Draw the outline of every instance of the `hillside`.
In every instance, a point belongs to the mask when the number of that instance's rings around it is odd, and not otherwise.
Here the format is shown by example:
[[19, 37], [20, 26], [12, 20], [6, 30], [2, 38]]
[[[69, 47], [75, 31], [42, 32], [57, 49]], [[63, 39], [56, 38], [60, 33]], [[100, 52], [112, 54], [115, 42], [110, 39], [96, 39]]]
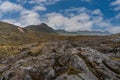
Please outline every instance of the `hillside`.
[[27, 30], [22, 28], [18, 26], [13, 25], [8, 23], [2, 22], [0, 22], [0, 44], [3, 44], [4, 46], [4, 42], [6, 44], [12, 43], [10, 42], [15, 42], [21, 40], [23, 36], [22, 35], [27, 33]]
[[[53, 29], [49, 27], [44, 24], [42, 24], [40, 25], [44, 28], [40, 28], [37, 26], [33, 29], [30, 25], [29, 29], [30, 28], [29, 30], [27, 26], [27, 28], [23, 28], [18, 26], [15, 26], [15, 25], [4, 22], [0, 22], [0, 45], [11, 45], [26, 44], [31, 43], [35, 41], [43, 41], [48, 39], [52, 37], [53, 35], [54, 37], [54, 33], [56, 35], [53, 31], [54, 31]], [[53, 34], [49, 34], [50, 33], [51, 33]], [[37, 30], [34, 30], [35, 29]]]
[[15, 26], [15, 25], [4, 22], [0, 22], [0, 33], [5, 33], [6, 34], [14, 32], [19, 33], [24, 33], [25, 31], [26, 30], [18, 26]]
[[54, 34], [55, 33], [54, 29], [50, 27], [46, 24], [44, 23], [39, 24], [41, 25], [31, 25], [24, 28], [27, 29], [34, 31], [41, 32], [53, 33]]

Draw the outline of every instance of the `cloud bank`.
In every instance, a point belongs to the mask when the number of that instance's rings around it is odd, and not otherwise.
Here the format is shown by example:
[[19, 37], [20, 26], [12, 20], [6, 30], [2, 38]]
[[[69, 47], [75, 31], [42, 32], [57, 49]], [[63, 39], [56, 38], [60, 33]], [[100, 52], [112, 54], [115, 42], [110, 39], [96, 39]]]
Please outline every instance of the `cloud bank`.
[[116, 11], [120, 10], [120, 0], [116, 0], [112, 2], [111, 5], [112, 6], [114, 6], [114, 10]]

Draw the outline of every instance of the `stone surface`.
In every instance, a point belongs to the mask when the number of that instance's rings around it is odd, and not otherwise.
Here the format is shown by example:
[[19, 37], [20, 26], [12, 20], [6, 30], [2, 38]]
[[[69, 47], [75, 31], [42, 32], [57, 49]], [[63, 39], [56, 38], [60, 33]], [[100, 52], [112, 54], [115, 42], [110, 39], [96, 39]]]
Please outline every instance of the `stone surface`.
[[[0, 80], [120, 80], [120, 62], [119, 57], [115, 57], [111, 58], [112, 54], [106, 54], [102, 53], [95, 49], [93, 49], [89, 47], [81, 47], [80, 44], [73, 43], [65, 41], [62, 41], [60, 42], [46, 43], [45, 46], [39, 54], [34, 56], [29, 54], [29, 50], [25, 51], [20, 54], [15, 55], [13, 59], [13, 56], [7, 59], [7, 60], [3, 60], [3, 61], [0, 65], [0, 71], [1, 75], [0, 76]], [[7, 63], [5, 62], [7, 61]]]

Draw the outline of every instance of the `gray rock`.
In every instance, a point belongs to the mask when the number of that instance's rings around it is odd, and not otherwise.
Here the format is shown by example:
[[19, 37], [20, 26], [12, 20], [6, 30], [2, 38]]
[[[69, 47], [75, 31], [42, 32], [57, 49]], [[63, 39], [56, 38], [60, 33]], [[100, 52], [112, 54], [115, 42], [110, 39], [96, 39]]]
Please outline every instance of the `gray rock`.
[[24, 80], [32, 80], [31, 76], [27, 75], [24, 77]]
[[[38, 55], [34, 56], [27, 54], [27, 52], [25, 51], [20, 54], [14, 55], [14, 59], [13, 56], [11, 59], [11, 57], [6, 60], [3, 60], [4, 66], [2, 66], [3, 64], [0, 66], [0, 71], [1, 75], [0, 76], [0, 80], [120, 80], [120, 71], [119, 73], [120, 67], [120, 62], [119, 57], [113, 56], [112, 55], [114, 54], [104, 54], [96, 50], [89, 47], [78, 47], [82, 45], [80, 44], [78, 44], [74, 45], [74, 43], [66, 41], [62, 41], [60, 42], [56, 42], [46, 43], [46, 45]], [[111, 57], [116, 59], [117, 60], [112, 60]], [[32, 48], [36, 47], [34, 46], [30, 47]], [[29, 52], [29, 48], [27, 51]], [[12, 66], [9, 66], [10, 65]]]

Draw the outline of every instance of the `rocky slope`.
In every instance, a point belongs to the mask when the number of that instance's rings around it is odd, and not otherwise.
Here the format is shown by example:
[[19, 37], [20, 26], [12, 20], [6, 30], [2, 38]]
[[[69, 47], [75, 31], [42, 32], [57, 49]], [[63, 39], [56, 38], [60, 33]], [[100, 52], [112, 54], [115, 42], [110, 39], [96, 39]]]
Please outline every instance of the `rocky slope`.
[[107, 54], [102, 53], [95, 49], [85, 46], [84, 47], [79, 44], [80, 43], [75, 44], [74, 42], [70, 42], [66, 40], [67, 41], [56, 41], [43, 43], [39, 44], [39, 45], [35, 43], [27, 46], [26, 48], [18, 49], [18, 53], [6, 57], [0, 58], [0, 80], [120, 80], [120, 51], [116, 52], [118, 53], [117, 57], [112, 55], [115, 53]]
[[27, 29], [34, 31], [40, 32], [44, 32], [56, 34], [55, 30], [47, 25], [48, 24], [42, 23], [39, 25], [31, 25], [24, 28]]

